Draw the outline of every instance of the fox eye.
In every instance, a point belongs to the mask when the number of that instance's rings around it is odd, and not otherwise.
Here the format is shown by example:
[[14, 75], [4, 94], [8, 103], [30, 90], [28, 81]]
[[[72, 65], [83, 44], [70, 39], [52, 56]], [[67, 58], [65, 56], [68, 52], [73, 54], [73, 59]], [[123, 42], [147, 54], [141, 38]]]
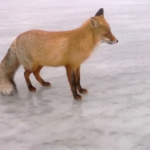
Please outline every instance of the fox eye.
[[107, 36], [105, 37], [109, 36], [110, 32], [111, 31], [106, 30], [108, 31], [104, 33], [103, 36]]
[[103, 36], [107, 36], [108, 34], [109, 33], [105, 33], [104, 35], [103, 33]]
[[108, 35], [109, 33], [110, 32], [106, 30], [104, 33], [104, 35]]
[[107, 30], [104, 35], [105, 37], [105, 35], [109, 35], [111, 32], [111, 31], [107, 29]]

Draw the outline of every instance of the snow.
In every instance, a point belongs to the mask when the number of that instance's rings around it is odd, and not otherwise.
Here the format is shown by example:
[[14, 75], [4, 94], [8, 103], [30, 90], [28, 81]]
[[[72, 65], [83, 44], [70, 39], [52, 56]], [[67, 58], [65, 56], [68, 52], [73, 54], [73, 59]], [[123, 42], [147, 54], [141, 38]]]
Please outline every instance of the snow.
[[31, 75], [31, 80], [33, 84], [37, 89], [36, 94], [29, 93], [24, 79], [22, 66], [17, 72], [15, 78], [19, 92], [18, 96], [10, 97], [4, 97], [0, 96], [0, 150], [92, 150], [146, 150], [150, 149], [150, 80], [150, 46], [149, 42], [150, 36], [150, 4], [149, 0], [107, 0], [103, 1], [97, 0], [28, 0], [0, 0], [0, 61], [4, 56], [11, 43], [18, 34], [30, 29], [57, 30], [67, 30], [75, 28], [82, 24], [84, 21], [95, 14], [99, 8], [103, 7], [105, 11], [105, 17], [109, 23], [113, 33], [120, 42], [115, 45], [108, 45], [104, 44], [98, 47], [91, 57], [82, 65], [81, 76], [81, 80], [82, 86], [88, 89], [89, 93], [83, 96], [83, 102], [75, 101], [72, 97], [64, 68], [52, 68], [44, 67], [40, 75], [47, 81], [52, 83], [52, 88], [43, 88]]

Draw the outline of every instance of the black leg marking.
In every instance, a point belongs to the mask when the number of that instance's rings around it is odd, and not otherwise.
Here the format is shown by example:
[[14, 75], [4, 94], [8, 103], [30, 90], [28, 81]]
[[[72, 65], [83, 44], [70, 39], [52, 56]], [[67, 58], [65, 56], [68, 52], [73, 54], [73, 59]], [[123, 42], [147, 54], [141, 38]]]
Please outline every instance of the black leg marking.
[[68, 80], [70, 84], [71, 89], [74, 99], [79, 100], [83, 99], [82, 98], [77, 92], [77, 88], [76, 79], [75, 72], [72, 68], [67, 66], [67, 68], [66, 66]]
[[83, 88], [82, 87], [80, 83], [80, 67], [78, 67], [76, 71], [76, 79], [77, 85], [76, 86], [79, 92], [80, 93], [84, 94], [88, 93], [88, 90], [87, 90]]

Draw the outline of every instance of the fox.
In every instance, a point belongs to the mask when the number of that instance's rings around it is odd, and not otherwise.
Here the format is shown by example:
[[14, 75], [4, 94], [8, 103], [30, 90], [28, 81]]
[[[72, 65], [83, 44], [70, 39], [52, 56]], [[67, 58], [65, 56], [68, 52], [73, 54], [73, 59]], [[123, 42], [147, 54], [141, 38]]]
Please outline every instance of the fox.
[[44, 66], [53, 67], [61, 67], [59, 66], [65, 67], [66, 71], [67, 78], [70, 86], [70, 90], [72, 91], [72, 95], [75, 100], [82, 100], [81, 94], [85, 94], [88, 93], [88, 89], [82, 88], [80, 80], [80, 72], [81, 64], [90, 57], [96, 46], [100, 43], [115, 44], [119, 42], [112, 33], [110, 26], [106, 20], [104, 16], [104, 9], [100, 8], [96, 13], [96, 14], [88, 19], [81, 25], [77, 28], [71, 30], [65, 31], [47, 31], [36, 29], [26, 31], [17, 36], [10, 46], [6, 54], [2, 60], [0, 64], [0, 93], [5, 96], [18, 94], [17, 89], [14, 79], [15, 74], [20, 65], [22, 65], [24, 69], [24, 76], [29, 92], [36, 92], [36, 88], [32, 84], [30, 80], [30, 76], [32, 72], [36, 79], [42, 86], [48, 87], [52, 86], [50, 82], [46, 82], [40, 75], [40, 71]]

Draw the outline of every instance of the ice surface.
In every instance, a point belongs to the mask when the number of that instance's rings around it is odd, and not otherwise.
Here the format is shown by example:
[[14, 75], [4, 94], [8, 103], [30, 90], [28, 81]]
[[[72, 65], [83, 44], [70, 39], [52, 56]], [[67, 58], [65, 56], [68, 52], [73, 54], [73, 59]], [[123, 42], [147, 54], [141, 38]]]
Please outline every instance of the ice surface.
[[32, 75], [31, 80], [38, 90], [34, 95], [28, 92], [23, 75], [23, 69], [21, 68], [17, 71], [15, 79], [19, 90], [19, 95], [14, 97], [0, 97], [0, 150], [150, 150], [150, 49], [150, 0], [55, 0], [0, 0], [0, 61], [4, 56], [11, 43], [17, 35], [29, 29], [60, 30], [68, 30], [79, 26], [88, 18], [94, 15], [101, 6], [105, 9], [105, 16], [110, 24], [112, 31], [119, 41], [118, 45], [102, 45], [98, 47], [91, 57], [82, 65], [81, 78], [82, 85], [89, 90], [89, 94], [83, 96], [83, 102], [75, 102], [72, 97], [64, 68], [44, 68], [41, 73], [42, 77], [47, 81], [51, 81], [52, 85], [51, 89], [42, 88]]

